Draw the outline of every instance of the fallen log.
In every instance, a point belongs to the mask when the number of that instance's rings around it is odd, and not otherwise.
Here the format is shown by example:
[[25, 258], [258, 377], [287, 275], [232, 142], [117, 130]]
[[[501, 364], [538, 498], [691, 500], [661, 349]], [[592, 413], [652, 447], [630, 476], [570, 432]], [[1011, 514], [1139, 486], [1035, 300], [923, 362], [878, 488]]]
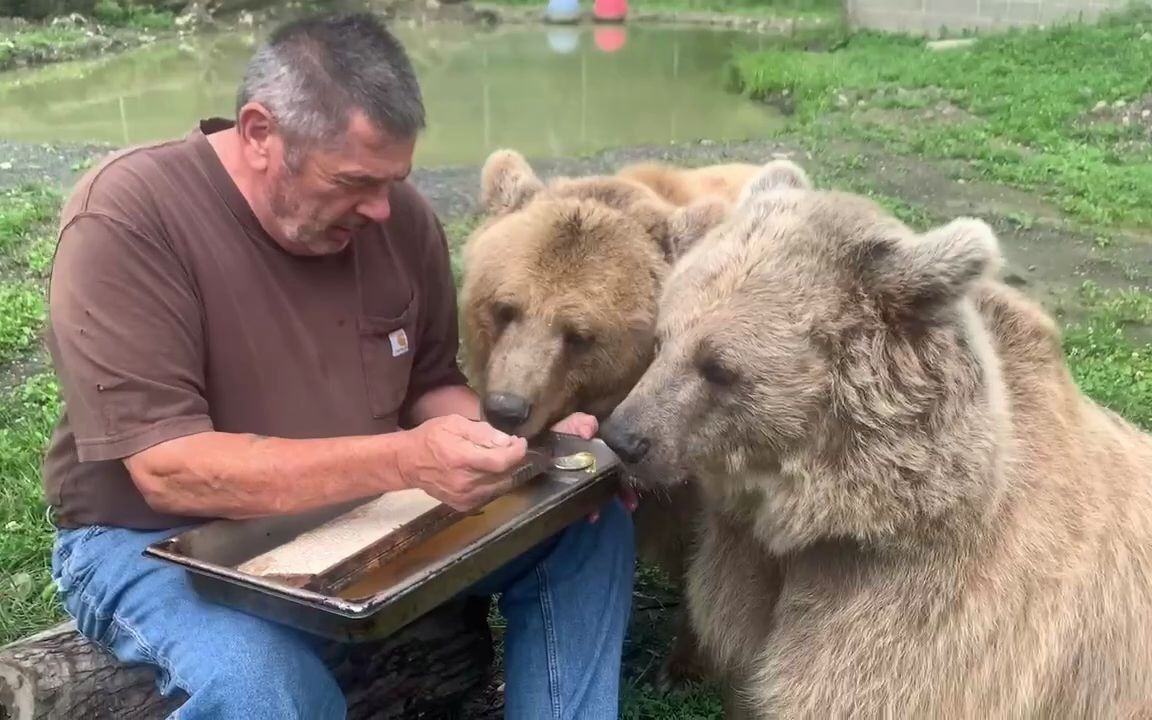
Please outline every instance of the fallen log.
[[[442, 605], [386, 640], [351, 644], [333, 643], [325, 652], [325, 661], [332, 668], [348, 700], [348, 719], [392, 720], [454, 718], [461, 705], [487, 687], [494, 657], [492, 639], [487, 622], [488, 601], [471, 598]], [[163, 699], [156, 688], [150, 667], [119, 664], [115, 658], [87, 640], [69, 622], [0, 648], [0, 720], [151, 720], [164, 718], [185, 700], [182, 694]]]

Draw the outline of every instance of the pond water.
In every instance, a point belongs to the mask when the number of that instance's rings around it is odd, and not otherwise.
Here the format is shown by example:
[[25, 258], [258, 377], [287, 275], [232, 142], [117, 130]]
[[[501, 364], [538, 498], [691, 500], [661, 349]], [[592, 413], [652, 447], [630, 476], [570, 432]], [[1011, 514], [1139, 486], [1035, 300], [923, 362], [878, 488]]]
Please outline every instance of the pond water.
[[1009, 28], [1095, 20], [1102, 12], [1127, 8], [1131, 0], [844, 0], [848, 22], [855, 27], [930, 35], [955, 35], [969, 31], [997, 31]]
[[[430, 124], [418, 149], [418, 163], [425, 166], [479, 164], [492, 149], [510, 145], [529, 155], [544, 157], [574, 156], [615, 146], [679, 141], [742, 139], [769, 136], [781, 121], [771, 109], [724, 91], [722, 65], [734, 47], [757, 47], [758, 36], [730, 30], [595, 26], [567, 27], [507, 26], [491, 30], [452, 25], [396, 26], [421, 79]], [[0, 139], [39, 142], [134, 144], [183, 134], [202, 116], [232, 116], [236, 85], [259, 36], [254, 33], [229, 33], [155, 45], [102, 59], [0, 74]]]

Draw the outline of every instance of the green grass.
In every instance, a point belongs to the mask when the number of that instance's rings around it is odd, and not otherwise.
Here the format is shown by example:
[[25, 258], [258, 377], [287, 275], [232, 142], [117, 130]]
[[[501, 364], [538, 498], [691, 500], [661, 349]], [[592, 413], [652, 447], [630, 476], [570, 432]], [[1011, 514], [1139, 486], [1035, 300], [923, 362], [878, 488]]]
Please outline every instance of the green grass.
[[468, 237], [475, 229], [481, 220], [480, 216], [469, 216], [456, 218], [444, 223], [444, 231], [448, 241], [451, 254], [451, 265], [453, 277], [457, 287], [459, 287], [463, 276], [462, 249]]
[[41, 495], [40, 464], [44, 445], [59, 412], [58, 390], [52, 373], [42, 373], [29, 378], [16, 388], [8, 390], [0, 401], [0, 507], [0, 645], [39, 630], [62, 618], [61, 611], [49, 573], [52, 527], [47, 521]]
[[96, 3], [93, 15], [101, 22], [116, 26], [142, 30], [167, 30], [175, 27], [175, 15], [172, 11], [158, 9], [146, 4], [137, 4], [131, 1], [111, 0], [100, 0]]
[[[48, 573], [52, 532], [41, 497], [40, 464], [44, 447], [59, 411], [59, 395], [53, 374], [41, 371], [0, 392], [0, 644], [45, 627], [60, 618], [60, 611]], [[13, 371], [38, 355], [45, 310], [44, 277], [51, 257], [52, 231], [61, 198], [58, 192], [38, 185], [0, 191], [0, 367]]]
[[1152, 293], [1136, 290], [1107, 291], [1087, 280], [1073, 300], [1088, 312], [1085, 319], [1064, 328], [1064, 345], [1073, 377], [1089, 396], [1145, 429], [1152, 430], [1152, 344], [1135, 339], [1145, 336], [1152, 325]]
[[[1152, 45], [1147, 34], [1152, 27], [1152, 10], [1146, 6], [1104, 19], [1096, 26], [1080, 25], [1016, 31], [982, 38], [970, 48], [940, 52], [928, 51], [922, 39], [862, 32], [836, 43], [835, 51], [800, 53], [786, 46], [762, 52], [742, 52], [734, 57], [729, 75], [733, 88], [755, 98], [783, 104], [792, 112], [792, 129], [815, 145], [847, 139], [874, 141], [896, 152], [941, 160], [955, 160], [988, 179], [1039, 192], [1073, 217], [1092, 223], [1145, 224], [1152, 220], [1152, 157], [1144, 128], [1109, 121], [1091, 125], [1081, 120], [1099, 102], [1134, 101], [1152, 94]], [[925, 110], [943, 105], [962, 110], [947, 121], [927, 120]]]
[[36, 346], [39, 338], [39, 331], [46, 312], [46, 306], [43, 292], [31, 282], [0, 284], [0, 362], [9, 362], [15, 360]]
[[65, 57], [75, 56], [87, 51], [94, 42], [82, 29], [65, 27], [33, 27], [14, 31], [6, 31], [4, 39], [0, 41], [0, 70], [9, 68], [19, 64], [31, 64], [45, 62]]
[[27, 185], [0, 192], [0, 272], [5, 273], [28, 271], [33, 275], [42, 277], [50, 263], [53, 250], [52, 225], [62, 198], [59, 192], [53, 189], [36, 185]]
[[0, 25], [0, 71], [23, 66], [33, 66], [88, 57], [137, 45], [145, 41], [150, 34], [174, 30], [176, 17], [172, 12], [159, 10], [146, 6], [119, 3], [115, 0], [101, 0], [95, 8], [94, 17], [103, 27], [53, 26], [47, 23], [36, 23], [20, 26]]

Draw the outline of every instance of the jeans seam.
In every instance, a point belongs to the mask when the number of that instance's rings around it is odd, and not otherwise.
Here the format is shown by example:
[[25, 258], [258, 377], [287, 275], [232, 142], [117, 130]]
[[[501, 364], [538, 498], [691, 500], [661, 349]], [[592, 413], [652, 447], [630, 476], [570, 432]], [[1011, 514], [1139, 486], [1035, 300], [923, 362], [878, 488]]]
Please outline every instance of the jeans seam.
[[159, 656], [151, 644], [144, 639], [133, 625], [116, 612], [112, 617], [112, 622], [115, 627], [131, 636], [148, 662], [159, 667], [164, 671], [175, 686], [190, 693], [190, 686], [175, 670], [167, 659]]
[[539, 584], [538, 596], [540, 604], [545, 640], [545, 651], [547, 659], [551, 701], [551, 707], [554, 720], [560, 720], [562, 716], [559, 660], [557, 649], [558, 643], [556, 638], [552, 604], [546, 563], [542, 562], [535, 568]]

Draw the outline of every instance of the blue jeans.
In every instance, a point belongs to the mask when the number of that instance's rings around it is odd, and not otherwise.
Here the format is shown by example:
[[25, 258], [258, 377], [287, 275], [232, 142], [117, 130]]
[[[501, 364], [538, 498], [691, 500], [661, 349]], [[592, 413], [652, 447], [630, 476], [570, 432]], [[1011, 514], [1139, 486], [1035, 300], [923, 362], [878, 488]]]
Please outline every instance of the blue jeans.
[[[189, 585], [184, 570], [140, 554], [145, 546], [173, 534], [173, 530], [146, 532], [103, 526], [59, 531], [51, 563], [64, 605], [83, 634], [125, 662], [146, 663], [157, 669], [157, 686], [166, 696], [181, 688], [189, 697], [173, 716], [185, 720], [241, 718], [248, 720], [326, 720], [346, 717], [345, 698], [318, 653], [319, 641], [314, 636], [199, 599]], [[499, 607], [507, 622], [504, 652], [506, 718], [605, 720], [618, 718], [621, 653], [630, 610], [634, 568], [634, 532], [628, 512], [614, 499], [595, 523], [580, 521], [482, 581], [472, 591], [485, 595], [501, 593]]]

